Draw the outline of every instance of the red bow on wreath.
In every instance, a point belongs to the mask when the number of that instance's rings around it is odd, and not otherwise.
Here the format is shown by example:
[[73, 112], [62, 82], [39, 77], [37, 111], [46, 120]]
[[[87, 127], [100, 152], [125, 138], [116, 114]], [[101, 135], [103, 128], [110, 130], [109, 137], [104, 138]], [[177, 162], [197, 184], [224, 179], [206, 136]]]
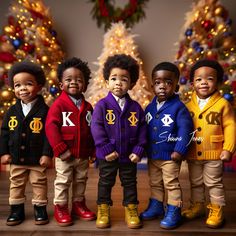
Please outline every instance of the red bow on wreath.
[[94, 5], [92, 11], [91, 11], [93, 18], [97, 20], [97, 25], [100, 27], [103, 23], [104, 25], [105, 30], [109, 27], [112, 22], [124, 21], [122, 22], [125, 23], [127, 27], [131, 27], [140, 20], [145, 17], [145, 13], [143, 10], [143, 8], [148, 0], [129, 0], [129, 2], [125, 5], [124, 9], [119, 8], [114, 8], [114, 7], [110, 2], [112, 1], [106, 0], [90, 0]]

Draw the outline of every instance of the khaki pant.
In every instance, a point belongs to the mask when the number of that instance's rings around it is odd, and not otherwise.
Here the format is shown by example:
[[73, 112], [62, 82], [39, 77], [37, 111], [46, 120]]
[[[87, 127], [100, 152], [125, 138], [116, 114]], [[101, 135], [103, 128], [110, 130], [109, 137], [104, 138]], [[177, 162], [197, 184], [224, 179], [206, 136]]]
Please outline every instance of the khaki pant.
[[194, 202], [205, 202], [205, 185], [209, 190], [210, 202], [214, 204], [219, 204], [217, 205], [224, 206], [225, 204], [225, 195], [223, 183], [223, 162], [220, 160], [207, 161], [189, 160], [188, 163], [189, 172], [189, 176], [191, 187], [191, 201]]
[[72, 182], [72, 201], [81, 201], [85, 198], [84, 197], [86, 186], [89, 163], [90, 162], [86, 159], [75, 159], [67, 161], [63, 161], [59, 158], [56, 158], [55, 160], [56, 178], [54, 183], [55, 191], [54, 201], [54, 205], [58, 204], [61, 205], [68, 204], [69, 202], [69, 189]]
[[48, 201], [47, 198], [47, 184], [46, 167], [36, 166], [17, 165], [11, 164], [10, 166], [10, 189], [9, 204], [11, 205], [20, 204], [24, 203], [26, 198], [25, 195], [25, 191], [26, 185], [28, 181], [29, 180], [32, 186], [32, 190], [33, 194], [32, 199], [32, 204], [37, 205], [46, 205]]
[[173, 161], [169, 161], [155, 160], [149, 159], [148, 161], [149, 181], [151, 189], [151, 198], [157, 199], [159, 201], [164, 202], [165, 196], [165, 188], [167, 191], [167, 196], [168, 194], [167, 203], [170, 205], [172, 205], [180, 207], [182, 206], [182, 194], [180, 185], [179, 180], [179, 176], [180, 168], [181, 164]]

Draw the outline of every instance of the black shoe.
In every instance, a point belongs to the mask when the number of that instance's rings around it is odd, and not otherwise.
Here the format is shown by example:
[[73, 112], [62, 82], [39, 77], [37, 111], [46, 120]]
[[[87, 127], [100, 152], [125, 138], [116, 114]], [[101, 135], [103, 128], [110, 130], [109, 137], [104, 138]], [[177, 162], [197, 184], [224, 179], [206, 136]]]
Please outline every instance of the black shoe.
[[40, 206], [34, 205], [34, 210], [35, 220], [35, 224], [37, 225], [41, 225], [49, 223], [48, 215], [46, 210], [46, 206]]
[[7, 220], [6, 224], [10, 226], [12, 226], [17, 225], [22, 223], [25, 219], [24, 204], [19, 204], [17, 205], [11, 205], [11, 212]]

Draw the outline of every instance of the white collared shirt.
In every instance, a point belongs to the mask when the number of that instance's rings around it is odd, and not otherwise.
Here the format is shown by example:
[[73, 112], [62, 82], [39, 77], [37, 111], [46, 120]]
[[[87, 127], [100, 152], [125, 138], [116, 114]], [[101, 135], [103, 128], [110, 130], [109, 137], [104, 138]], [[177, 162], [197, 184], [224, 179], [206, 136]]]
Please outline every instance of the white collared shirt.
[[210, 98], [211, 97], [209, 97], [205, 99], [200, 99], [197, 95], [197, 99], [198, 105], [201, 111], [203, 109], [208, 102]]
[[112, 94], [119, 105], [122, 111], [123, 111], [126, 99], [124, 98], [126, 97], [120, 98], [116, 96], [117, 95]]
[[156, 100], [157, 106], [157, 111], [164, 105], [165, 101], [159, 102], [157, 101], [159, 100]]
[[26, 117], [34, 105], [38, 99], [38, 98], [34, 99], [33, 101], [26, 104], [22, 102], [22, 99], [21, 102], [22, 110], [25, 117]]

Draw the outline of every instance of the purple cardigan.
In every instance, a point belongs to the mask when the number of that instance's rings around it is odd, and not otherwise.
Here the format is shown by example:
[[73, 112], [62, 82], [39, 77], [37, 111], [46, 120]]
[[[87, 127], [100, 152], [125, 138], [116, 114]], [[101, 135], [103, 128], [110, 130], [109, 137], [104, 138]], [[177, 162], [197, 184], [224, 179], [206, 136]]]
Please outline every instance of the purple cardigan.
[[129, 162], [129, 155], [133, 153], [137, 154], [140, 158], [143, 156], [146, 143], [147, 143], [146, 136], [146, 124], [145, 119], [144, 112], [141, 107], [136, 101], [132, 100], [127, 93], [126, 97], [125, 106], [122, 112], [117, 102], [111, 93], [109, 92], [107, 96], [99, 101], [95, 107], [92, 117], [91, 129], [93, 137], [95, 142], [96, 150], [96, 155], [98, 159], [105, 159], [105, 156], [115, 151], [119, 153], [119, 162]]

